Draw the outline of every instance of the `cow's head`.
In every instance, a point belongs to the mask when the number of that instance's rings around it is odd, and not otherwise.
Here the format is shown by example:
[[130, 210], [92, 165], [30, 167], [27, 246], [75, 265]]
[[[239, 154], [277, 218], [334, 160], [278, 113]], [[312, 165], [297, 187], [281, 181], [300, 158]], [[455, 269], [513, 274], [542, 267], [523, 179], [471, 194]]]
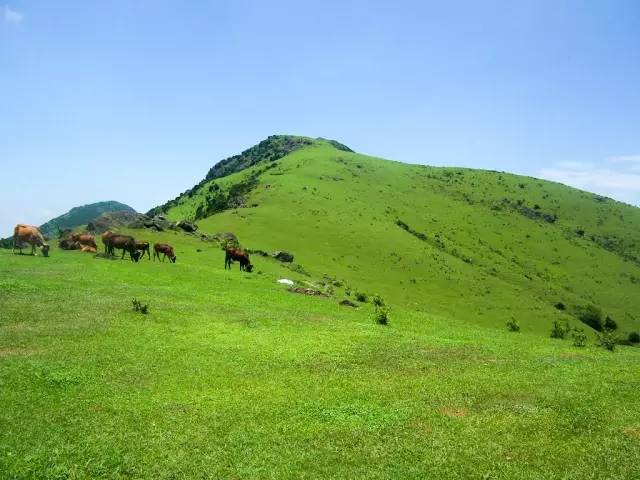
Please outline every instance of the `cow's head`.
[[135, 251], [131, 253], [131, 256], [134, 261], [134, 262], [138, 262], [138, 261], [140, 257], [141, 253], [137, 251]]
[[249, 273], [251, 273], [253, 269], [253, 265], [252, 264], [248, 264], [245, 268], [245, 270]]
[[176, 263], [177, 256], [176, 255], [172, 255], [174, 256], [170, 257], [170, 261], [173, 263]]
[[41, 249], [43, 256], [48, 257], [49, 250], [50, 246], [46, 243], [42, 245]]

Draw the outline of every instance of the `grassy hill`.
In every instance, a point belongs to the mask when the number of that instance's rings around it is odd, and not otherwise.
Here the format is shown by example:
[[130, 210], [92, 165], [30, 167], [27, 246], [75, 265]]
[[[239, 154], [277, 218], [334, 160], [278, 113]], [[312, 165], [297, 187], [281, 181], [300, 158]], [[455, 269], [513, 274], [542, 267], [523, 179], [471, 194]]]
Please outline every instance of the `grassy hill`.
[[[262, 146], [225, 163], [228, 175], [212, 177], [155, 211], [173, 219], [194, 218], [200, 226], [196, 235], [177, 230], [119, 229], [141, 240], [173, 244], [178, 262], [114, 260], [53, 247], [48, 258], [0, 252], [0, 479], [149, 478], [327, 479], [331, 478], [635, 479], [640, 459], [640, 348], [620, 346], [612, 353], [595, 345], [591, 333], [586, 348], [549, 336], [552, 320], [566, 319], [577, 325], [574, 308], [594, 303], [620, 324], [620, 336], [637, 327], [637, 209], [552, 183], [500, 173], [406, 165], [359, 155], [329, 140], [271, 137]], [[263, 251], [290, 250], [295, 256], [292, 265], [253, 253], [254, 273], [223, 270], [224, 254], [209, 233], [234, 231], [244, 246]], [[373, 303], [356, 301], [356, 292], [380, 293], [390, 308], [390, 325], [377, 325]], [[327, 297], [294, 293], [276, 281], [284, 276]], [[521, 322], [521, 333], [508, 332], [504, 323], [513, 317]], [[150, 307], [147, 315], [132, 310], [133, 297]], [[287, 146], [273, 155], [269, 143]], [[349, 297], [358, 308], [340, 306]]]
[[58, 230], [71, 229], [82, 226], [86, 226], [89, 222], [104, 213], [122, 211], [136, 213], [133, 208], [125, 204], [115, 201], [103, 201], [72, 208], [69, 212], [50, 220], [39, 227], [42, 233], [47, 236], [53, 236], [57, 234]]
[[[260, 159], [249, 149], [250, 162], [234, 156], [234, 164], [241, 167], [221, 178], [208, 177], [180, 197], [157, 209], [176, 221], [183, 218], [196, 220], [204, 232], [231, 231], [239, 235], [246, 247], [268, 251], [291, 250], [297, 262], [316, 279], [324, 274], [339, 278], [355, 290], [380, 293], [394, 302], [424, 311], [489, 326], [503, 325], [508, 319], [517, 319], [525, 331], [547, 332], [553, 319], [573, 322], [582, 307], [595, 304], [627, 331], [640, 328], [640, 209], [556, 183], [499, 172], [402, 164], [358, 154], [328, 140], [274, 135], [253, 149], [263, 152]], [[284, 143], [295, 146], [288, 151], [279, 147]], [[567, 308], [559, 311], [554, 305], [561, 303]]]

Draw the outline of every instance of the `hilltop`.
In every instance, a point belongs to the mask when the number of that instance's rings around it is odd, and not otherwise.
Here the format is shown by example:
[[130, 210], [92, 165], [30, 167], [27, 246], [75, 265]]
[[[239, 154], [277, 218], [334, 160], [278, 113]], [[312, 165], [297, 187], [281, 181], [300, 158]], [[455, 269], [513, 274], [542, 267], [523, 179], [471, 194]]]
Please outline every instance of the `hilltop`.
[[640, 277], [640, 209], [553, 182], [501, 172], [404, 164], [360, 154], [335, 141], [286, 135], [271, 137], [240, 154], [217, 163], [197, 185], [149, 213], [162, 213], [172, 220], [186, 219], [198, 222], [203, 232], [233, 231], [248, 248], [265, 251], [290, 250], [303, 273], [316, 279], [326, 274], [339, 279], [354, 291], [377, 292], [397, 303], [421, 310], [488, 326], [502, 325], [511, 318], [519, 321], [524, 329], [546, 333], [553, 319], [574, 322], [583, 309], [593, 305], [612, 318], [625, 330], [640, 329], [640, 296], [636, 295]]
[[48, 221], [39, 227], [42, 233], [46, 236], [57, 236], [58, 230], [73, 229], [82, 226], [86, 226], [88, 223], [104, 213], [115, 212], [123, 212], [136, 213], [133, 208], [125, 204], [115, 201], [104, 201], [100, 202], [75, 207], [64, 214], [54, 218]]

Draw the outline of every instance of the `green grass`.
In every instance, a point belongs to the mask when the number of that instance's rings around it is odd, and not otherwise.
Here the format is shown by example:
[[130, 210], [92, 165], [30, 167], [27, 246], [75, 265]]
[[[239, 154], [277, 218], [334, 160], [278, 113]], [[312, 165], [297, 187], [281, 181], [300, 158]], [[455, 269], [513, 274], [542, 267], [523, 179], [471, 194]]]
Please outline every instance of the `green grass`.
[[[640, 349], [620, 347], [614, 354], [594, 347], [574, 348], [569, 340], [554, 340], [532, 333], [510, 333], [504, 328], [480, 328], [461, 319], [420, 312], [411, 307], [391, 303], [391, 325], [376, 325], [371, 303], [355, 309], [337, 306], [339, 298], [319, 298], [290, 293], [275, 282], [284, 268], [269, 259], [255, 260], [259, 275], [223, 270], [222, 251], [183, 234], [144, 234], [150, 241], [166, 240], [177, 246], [177, 264], [94, 259], [92, 255], [54, 249], [50, 258], [20, 256], [0, 249], [0, 478], [566, 478], [571, 479], [634, 478], [640, 461]], [[148, 316], [133, 311], [130, 304], [134, 296], [151, 307]]]

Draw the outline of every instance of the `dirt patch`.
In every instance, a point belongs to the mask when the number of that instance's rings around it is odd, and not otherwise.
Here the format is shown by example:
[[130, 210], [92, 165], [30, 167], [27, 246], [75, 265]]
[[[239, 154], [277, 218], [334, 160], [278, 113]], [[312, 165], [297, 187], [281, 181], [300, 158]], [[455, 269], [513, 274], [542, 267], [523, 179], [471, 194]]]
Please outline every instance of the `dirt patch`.
[[29, 356], [40, 353], [43, 350], [31, 348], [13, 347], [0, 347], [0, 358], [4, 358], [22, 356]]
[[640, 426], [630, 426], [623, 429], [623, 433], [627, 436], [635, 439], [640, 440]]
[[438, 410], [444, 416], [452, 418], [463, 418], [467, 416], [467, 411], [463, 409], [454, 407], [444, 407]]

